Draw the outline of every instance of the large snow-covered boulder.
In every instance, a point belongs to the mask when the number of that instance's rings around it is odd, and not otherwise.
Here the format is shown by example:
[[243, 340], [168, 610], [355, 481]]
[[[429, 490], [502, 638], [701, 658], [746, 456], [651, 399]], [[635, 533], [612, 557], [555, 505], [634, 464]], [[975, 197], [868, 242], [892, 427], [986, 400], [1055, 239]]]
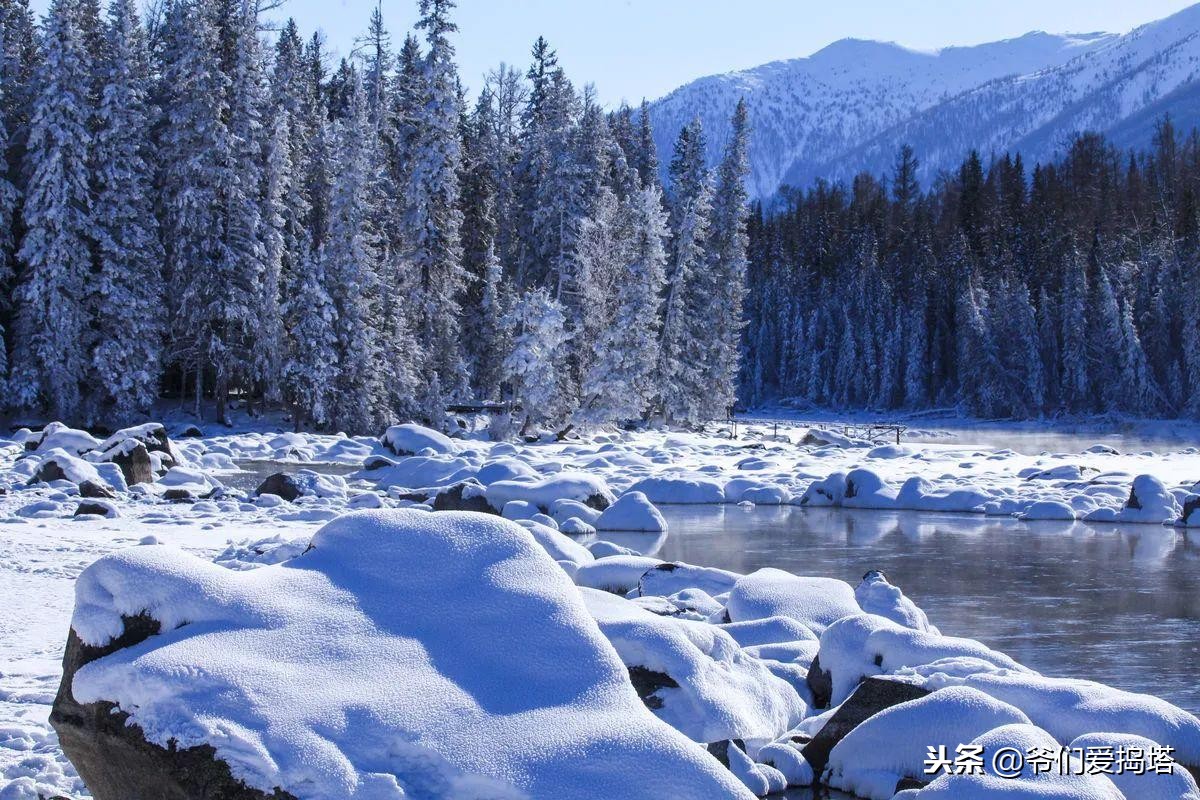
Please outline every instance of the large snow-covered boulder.
[[98, 455], [98, 460], [113, 460], [100, 454], [127, 452], [133, 448], [135, 443], [142, 444], [156, 462], [155, 471], [165, 470], [182, 463], [181, 455], [169, 439], [165, 426], [160, 423], [151, 422], [117, 431], [96, 447], [94, 452]]
[[[520, 526], [497, 517], [466, 513], [375, 510], [338, 517], [315, 535], [310, 550], [286, 564], [232, 571], [165, 546], [138, 547], [102, 558], [80, 575], [62, 688], [52, 717], [61, 742], [97, 799], [162, 796], [182, 798], [292, 796], [308, 800], [360, 800], [403, 797], [462, 798], [747, 798], [751, 796], [723, 766], [647, 710], [630, 684], [628, 670], [599, 629], [567, 577]], [[177, 771], [179, 754], [225, 768], [259, 795], [217, 794], [193, 782], [206, 774]], [[130, 741], [141, 742], [136, 772], [129, 772]]]
[[823, 784], [872, 800], [891, 800], [897, 785], [904, 779], [924, 781], [928, 747], [944, 746], [950, 754], [993, 729], [1009, 724], [1029, 724], [1030, 720], [1019, 710], [978, 691], [964, 687], [954, 687], [890, 707], [870, 717], [846, 734], [830, 751]]
[[60, 448], [56, 448], [45, 452], [39, 458], [36, 469], [29, 482], [34, 483], [40, 482], [49, 483], [59, 480], [65, 480], [80, 486], [88, 484], [111, 486], [103, 477], [95, 465]]
[[939, 630], [931, 624], [926, 614], [896, 586], [892, 585], [882, 571], [873, 570], [866, 574], [854, 592], [857, 603], [864, 612], [886, 618], [905, 627], [937, 634]]
[[493, 508], [500, 512], [509, 501], [518, 500], [529, 502], [545, 513], [549, 513], [558, 500], [574, 500], [601, 511], [606, 510], [616, 499], [603, 478], [588, 473], [564, 471], [544, 478], [524, 478], [497, 481], [487, 486], [486, 499]]
[[26, 450], [43, 453], [58, 449], [76, 456], [91, 451], [101, 444], [100, 440], [83, 430], [71, 428], [64, 423], [55, 421], [48, 424], [39, 432], [30, 433], [25, 443]]
[[397, 455], [415, 455], [431, 449], [435, 454], [449, 454], [456, 450], [453, 440], [438, 431], [413, 423], [389, 426], [379, 441], [382, 445]]
[[634, 491], [624, 494], [598, 517], [593, 526], [598, 530], [603, 531], [663, 532], [667, 530], [667, 523], [661, 513], [647, 498], [643, 493]]

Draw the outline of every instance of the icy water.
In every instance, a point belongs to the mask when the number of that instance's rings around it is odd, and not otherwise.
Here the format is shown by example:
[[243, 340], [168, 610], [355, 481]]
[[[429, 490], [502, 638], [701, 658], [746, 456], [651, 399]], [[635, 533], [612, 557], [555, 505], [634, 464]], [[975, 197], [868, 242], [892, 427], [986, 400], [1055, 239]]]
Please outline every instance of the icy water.
[[835, 577], [855, 584], [867, 570], [881, 569], [923, 608], [944, 633], [977, 639], [1043, 674], [1096, 680], [1124, 689], [1158, 695], [1194, 713], [1200, 713], [1200, 541], [1168, 528], [1153, 526], [1095, 527], [1079, 523], [1030, 523], [972, 516], [820, 509], [664, 506], [671, 533], [659, 540], [625, 536], [629, 546], [648, 545], [659, 558], [725, 568], [744, 573], [769, 565], [804, 575]]

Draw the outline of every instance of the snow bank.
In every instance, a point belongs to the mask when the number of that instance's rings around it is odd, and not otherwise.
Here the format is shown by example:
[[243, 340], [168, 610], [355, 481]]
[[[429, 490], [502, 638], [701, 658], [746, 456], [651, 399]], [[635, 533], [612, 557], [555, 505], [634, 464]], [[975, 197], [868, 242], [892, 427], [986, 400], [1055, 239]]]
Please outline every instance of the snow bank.
[[454, 452], [456, 448], [453, 440], [441, 433], [417, 424], [409, 423], [389, 427], [380, 439], [380, 443], [397, 455], [415, 455], [431, 449], [435, 454], [446, 454]]
[[715, 742], [737, 739], [760, 745], [773, 741], [800, 721], [807, 708], [791, 685], [774, 676], [761, 662], [744, 653], [734, 639], [715, 625], [655, 615], [626, 600], [603, 592], [584, 590], [584, 602], [625, 664], [666, 677], [645, 700], [660, 718], [696, 742]]
[[632, 491], [621, 496], [595, 520], [594, 527], [600, 531], [662, 532], [667, 530], [667, 524], [661, 513], [647, 498], [645, 494], [637, 491]]
[[103, 645], [123, 632], [122, 617], [145, 611], [162, 622], [164, 634], [86, 665], [75, 676], [74, 693], [81, 702], [113, 700], [160, 746], [211, 744], [237, 777], [266, 792], [277, 786], [312, 800], [397, 798], [415, 793], [434, 798], [576, 798], [749, 797], [736, 779], [712, 758], [650, 713], [630, 688], [626, 668], [600, 633], [568, 579], [521, 527], [501, 519], [477, 514], [396, 511], [351, 513], [330, 523], [314, 536], [313, 549], [285, 565], [230, 571], [165, 546], [141, 547], [108, 556], [89, 567], [79, 578], [73, 628], [88, 644]]

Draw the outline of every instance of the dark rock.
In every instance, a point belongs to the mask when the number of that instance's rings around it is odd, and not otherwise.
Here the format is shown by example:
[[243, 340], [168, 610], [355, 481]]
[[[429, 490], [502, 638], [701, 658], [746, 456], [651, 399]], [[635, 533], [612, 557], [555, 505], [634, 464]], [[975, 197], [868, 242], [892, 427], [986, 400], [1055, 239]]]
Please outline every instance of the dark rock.
[[596, 494], [588, 497], [584, 502], [585, 505], [595, 510], [602, 511], [607, 510], [611, 504], [610, 500], [602, 494]]
[[[468, 511], [492, 514], [496, 513], [487, 502], [483, 494], [483, 486], [475, 481], [464, 481], [441, 490], [432, 499], [432, 506], [435, 511]], [[464, 492], [469, 487], [474, 487], [475, 491], [472, 497], [463, 498]]]
[[1200, 509], [1200, 495], [1190, 495], [1184, 499], [1181, 523], [1186, 524], [1194, 512]]
[[678, 688], [679, 684], [667, 674], [651, 670], [641, 666], [631, 666], [629, 670], [630, 678], [635, 690], [646, 706], [652, 710], [661, 709], [663, 705], [663, 699], [657, 695], [658, 691], [664, 688]]
[[33, 476], [28, 483], [32, 485], [39, 482], [49, 483], [56, 480], [66, 480], [66, 475], [59, 464], [52, 460], [42, 462], [37, 472]]
[[97, 499], [116, 499], [116, 493], [106, 486], [91, 480], [82, 482], [79, 486], [80, 496], [84, 498]]
[[278, 496], [289, 502], [293, 502], [303, 494], [303, 490], [293, 476], [282, 473], [275, 473], [264, 480], [262, 484], [255, 490], [254, 495], [273, 494]]
[[833, 747], [852, 730], [867, 719], [890, 707], [927, 696], [930, 692], [922, 687], [878, 677], [871, 677], [864, 680], [803, 749], [802, 753], [811, 766], [818, 781], [826, 766]]
[[165, 491], [162, 499], [172, 502], [192, 502], [197, 499], [193, 494], [186, 489], [178, 488], [172, 488]]
[[928, 783], [917, 779], [909, 777], [903, 777], [898, 782], [894, 791], [898, 793], [905, 790], [912, 789], [923, 789]]
[[74, 699], [71, 689], [74, 676], [82, 666], [125, 648], [133, 646], [160, 632], [160, 624], [146, 614], [124, 618], [124, 631], [119, 638], [101, 648], [83, 644], [74, 631], [70, 631], [63, 661], [63, 675], [50, 718], [63, 750], [77, 770], [95, 800], [284, 800], [295, 800], [294, 796], [279, 789], [269, 794], [249, 787], [233, 777], [227, 764], [217, 758], [215, 749], [207, 745], [180, 749], [173, 743], [165, 748], [148, 742], [139, 726], [128, 724], [129, 715], [111, 702], [81, 704]]
[[74, 516], [92, 515], [106, 517], [111, 517], [115, 516], [113, 509], [104, 504], [96, 502], [81, 502], [74, 513]]
[[807, 676], [807, 684], [812, 695], [814, 709], [823, 709], [828, 708], [832, 694], [832, 676], [830, 671], [823, 670], [820, 666], [818, 653], [811, 664]]
[[707, 744], [706, 749], [712, 755], [724, 766], [728, 769], [730, 765], [729, 762], [729, 748], [732, 746], [745, 753], [745, 745], [744, 740], [738, 739], [733, 740], [726, 740]]
[[130, 485], [153, 482], [155, 478], [153, 467], [148, 448], [144, 443], [139, 442], [123, 453], [123, 448], [110, 451], [105, 460], [111, 461], [121, 469], [126, 481]]
[[202, 438], [204, 434], [203, 430], [194, 424], [189, 424], [182, 428], [177, 435], [180, 438]]

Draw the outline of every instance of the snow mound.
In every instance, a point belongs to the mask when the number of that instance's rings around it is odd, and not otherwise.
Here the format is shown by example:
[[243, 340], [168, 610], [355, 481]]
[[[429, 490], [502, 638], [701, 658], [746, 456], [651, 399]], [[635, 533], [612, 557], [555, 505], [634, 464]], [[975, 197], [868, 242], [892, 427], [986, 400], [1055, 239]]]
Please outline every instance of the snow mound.
[[925, 780], [925, 763], [929, 746], [945, 746], [949, 754], [993, 729], [1009, 724], [1029, 724], [1029, 719], [1017, 709], [975, 690], [957, 687], [936, 692], [919, 699], [892, 706], [872, 716], [849, 732], [830, 752], [824, 780], [828, 785], [870, 800], [890, 800], [902, 778]]
[[598, 531], [662, 532], [667, 530], [667, 523], [657, 508], [641, 492], [633, 491], [623, 495], [597, 518], [594, 525]]
[[654, 615], [630, 601], [602, 592], [584, 589], [583, 594], [586, 605], [625, 664], [661, 676], [651, 695], [643, 697], [658, 716], [696, 742], [714, 742], [737, 739], [761, 745], [771, 742], [800, 722], [807, 708], [791, 685], [774, 676], [760, 661], [745, 654], [733, 638], [718, 628], [705, 623]]
[[861, 613], [853, 591], [847, 583], [836, 579], [813, 577], [799, 577], [787, 572], [772, 568], [764, 568], [738, 579], [730, 591], [727, 606], [730, 620], [736, 622], [780, 616], [790, 617], [820, 636], [828, 626], [844, 616]]
[[122, 615], [149, 614], [162, 623], [164, 633], [86, 665], [76, 674], [73, 690], [80, 702], [115, 701], [159, 746], [211, 744], [237, 777], [266, 792], [277, 786], [310, 800], [424, 797], [441, 798], [746, 797], [750, 796], [720, 764], [648, 711], [630, 687], [627, 669], [601, 634], [570, 581], [519, 525], [480, 514], [393, 511], [352, 513], [327, 524], [313, 538], [313, 549], [286, 564], [232, 572], [169, 547], [139, 547], [102, 558], [80, 575], [73, 628], [86, 644], [103, 645], [123, 632]]
[[72, 428], [61, 422], [54, 421], [46, 425], [40, 433], [33, 433], [26, 444], [35, 444], [34, 451], [42, 453], [58, 449], [77, 456], [95, 449], [101, 444], [100, 440], [86, 431]]
[[453, 453], [456, 449], [454, 441], [442, 433], [417, 424], [409, 423], [389, 427], [380, 439], [380, 443], [397, 455], [416, 455], [428, 449], [437, 454]]
[[645, 573], [663, 562], [659, 559], [645, 556], [631, 555], [615, 555], [596, 558], [593, 562], [582, 565], [575, 574], [575, 581], [579, 586], [624, 594], [634, 590]]

